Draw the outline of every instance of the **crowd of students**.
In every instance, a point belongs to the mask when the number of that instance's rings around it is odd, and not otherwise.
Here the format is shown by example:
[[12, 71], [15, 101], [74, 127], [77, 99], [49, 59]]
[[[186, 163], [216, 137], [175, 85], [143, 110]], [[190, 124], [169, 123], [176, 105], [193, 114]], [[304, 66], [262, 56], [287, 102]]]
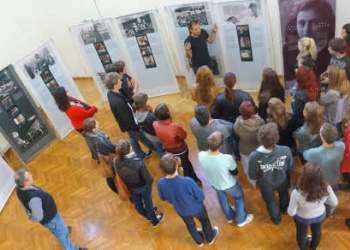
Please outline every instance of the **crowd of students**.
[[[297, 242], [301, 249], [316, 249], [321, 239], [321, 225], [324, 220], [333, 216], [338, 201], [336, 194], [339, 189], [350, 189], [350, 127], [346, 121], [350, 116], [348, 98], [350, 91], [350, 60], [346, 52], [350, 51], [349, 25], [344, 25], [344, 38], [336, 38], [330, 41], [328, 50], [332, 57], [326, 72], [317, 72], [317, 52], [316, 45], [312, 38], [301, 38], [298, 44], [299, 52], [295, 65], [296, 81], [293, 91], [292, 111], [288, 111], [285, 106], [285, 91], [275, 71], [269, 67], [263, 71], [257, 106], [248, 92], [236, 89], [236, 76], [231, 71], [224, 76], [225, 91], [221, 94], [212, 72], [207, 65], [199, 67], [196, 74], [196, 82], [191, 91], [193, 99], [197, 104], [194, 110], [194, 117], [190, 122], [191, 130], [197, 141], [199, 164], [217, 194], [219, 204], [229, 224], [236, 220], [238, 228], [253, 222], [254, 215], [246, 210], [244, 193], [240, 183], [236, 178], [238, 171], [236, 161], [241, 161], [245, 175], [253, 187], [259, 189], [272, 222], [276, 225], [281, 224], [281, 213], [287, 213], [295, 219]], [[105, 133], [99, 130], [98, 122], [92, 116], [98, 110], [69, 96], [63, 88], [56, 90], [55, 97], [58, 107], [68, 115], [77, 131], [83, 133], [94, 160], [101, 161], [101, 157], [111, 164], [105, 175], [108, 186], [117, 194], [118, 191], [113, 182], [117, 173], [131, 192], [131, 200], [137, 212], [150, 222], [156, 228], [166, 216], [153, 205], [152, 194], [153, 179], [143, 161], [155, 151], [161, 159], [160, 166], [166, 176], [158, 180], [157, 186], [159, 198], [172, 204], [176, 212], [183, 220], [190, 234], [198, 246], [213, 243], [219, 232], [219, 227], [211, 225], [203, 200], [202, 182], [198, 177], [189, 158], [189, 149], [186, 142], [187, 132], [178, 124], [173, 121], [170, 110], [164, 102], [159, 104], [153, 109], [148, 103], [148, 96], [144, 93], [138, 93], [138, 82], [127, 74], [125, 65], [122, 61], [115, 63], [115, 72], [107, 74], [104, 83], [108, 90], [107, 95], [111, 111], [121, 131], [128, 133], [129, 141], [122, 139], [115, 144], [111, 143]], [[303, 166], [296, 183], [291, 183], [291, 175], [294, 170], [294, 155], [299, 158]], [[235, 206], [229, 204], [227, 194], [234, 198]], [[202, 228], [197, 228], [193, 218], [200, 220]], [[140, 142], [150, 150], [146, 153], [141, 149]], [[307, 234], [309, 224], [312, 232], [311, 238]], [[279, 202], [276, 201], [275, 192], [279, 193]], [[346, 223], [350, 228], [350, 222], [347, 218]]]

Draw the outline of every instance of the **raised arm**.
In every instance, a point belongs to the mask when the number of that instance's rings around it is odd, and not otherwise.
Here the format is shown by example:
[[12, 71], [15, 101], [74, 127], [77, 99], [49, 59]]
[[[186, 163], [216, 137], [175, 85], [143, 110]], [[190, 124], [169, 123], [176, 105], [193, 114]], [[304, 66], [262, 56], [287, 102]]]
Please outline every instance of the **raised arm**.
[[212, 32], [211, 33], [207, 39], [207, 42], [211, 44], [213, 43], [216, 37], [216, 33], [218, 28], [217, 24], [215, 23], [213, 26]]

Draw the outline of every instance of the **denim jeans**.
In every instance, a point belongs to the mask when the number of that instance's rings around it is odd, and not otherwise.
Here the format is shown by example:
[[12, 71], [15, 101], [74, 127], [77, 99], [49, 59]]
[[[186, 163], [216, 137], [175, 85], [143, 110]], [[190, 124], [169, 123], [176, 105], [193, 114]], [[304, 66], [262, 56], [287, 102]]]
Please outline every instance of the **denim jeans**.
[[197, 244], [199, 244], [203, 243], [203, 239], [201, 234], [199, 233], [198, 233], [196, 225], [193, 218], [197, 218], [200, 222], [201, 223], [204, 235], [207, 242], [211, 242], [213, 239], [215, 235], [214, 236], [214, 231], [213, 229], [207, 213], [205, 206], [203, 204], [203, 207], [199, 213], [189, 216], [179, 216], [182, 218], [185, 223], [190, 234]]
[[145, 132], [144, 133], [145, 137], [153, 144], [153, 148], [154, 148], [160, 159], [161, 157], [162, 159], [162, 157], [165, 153], [165, 151], [162, 143], [157, 137], [152, 135]]
[[170, 152], [169, 150], [169, 153], [172, 153], [177, 156], [181, 159], [181, 166], [183, 167], [184, 171], [184, 176], [190, 177], [196, 182], [201, 180], [197, 177], [197, 176], [194, 170], [191, 162], [188, 157], [188, 149], [187, 147], [184, 151], [180, 152]]
[[131, 199], [138, 213], [147, 219], [151, 221], [153, 225], [156, 225], [158, 221], [155, 214], [152, 197], [152, 187], [147, 185], [136, 192], [132, 192], [131, 195]]
[[251, 180], [249, 177], [248, 173], [249, 165], [249, 155], [246, 155], [240, 154], [241, 158], [241, 164], [242, 162], [244, 172], [246, 175], [251, 184], [256, 188], [256, 182], [255, 180]]
[[228, 201], [227, 194], [231, 195], [234, 199], [235, 200], [236, 214], [236, 220], [237, 224], [239, 224], [245, 221], [247, 216], [247, 213], [245, 207], [245, 203], [244, 194], [239, 182], [236, 182], [236, 184], [230, 188], [225, 190], [220, 190], [214, 189], [217, 193], [218, 199], [221, 207], [228, 221], [230, 221], [234, 219], [235, 215], [235, 213], [230, 206]]
[[236, 158], [240, 158], [239, 145], [240, 138], [236, 135], [234, 131], [232, 131], [232, 133], [231, 137], [233, 141], [233, 153]]
[[[297, 233], [296, 236], [298, 245], [301, 250], [306, 250], [307, 248], [307, 240], [308, 228], [309, 224], [300, 223], [295, 220], [296, 229]], [[310, 245], [310, 249], [317, 249], [321, 239], [321, 230], [322, 222], [310, 224], [312, 235], [312, 240]]]
[[[279, 224], [281, 220], [280, 212], [281, 209], [284, 214], [287, 210], [289, 203], [289, 198], [288, 189], [289, 185], [288, 181], [288, 177], [283, 183], [278, 186], [270, 186], [266, 187], [260, 186], [260, 189], [262, 197], [265, 202], [271, 219], [275, 224]], [[279, 205], [280, 209], [280, 210], [278, 208], [277, 207], [275, 196], [275, 191], [277, 190], [279, 194]]]
[[137, 156], [141, 158], [145, 158], [146, 157], [146, 153], [142, 151], [142, 150], [139, 143], [140, 140], [147, 148], [154, 150], [155, 149], [152, 143], [146, 138], [145, 134], [142, 130], [136, 131], [131, 130], [127, 131], [130, 141], [130, 143], [133, 149]]
[[67, 227], [61, 216], [57, 213], [55, 217], [49, 222], [45, 224], [43, 224], [43, 226], [49, 229], [51, 233], [55, 236], [62, 246], [63, 247], [67, 250], [78, 250], [79, 248], [72, 243], [69, 237], [69, 232]]
[[341, 122], [333, 124], [332, 125], [337, 129], [338, 135], [337, 140], [341, 140], [343, 137], [343, 135], [341, 127]]

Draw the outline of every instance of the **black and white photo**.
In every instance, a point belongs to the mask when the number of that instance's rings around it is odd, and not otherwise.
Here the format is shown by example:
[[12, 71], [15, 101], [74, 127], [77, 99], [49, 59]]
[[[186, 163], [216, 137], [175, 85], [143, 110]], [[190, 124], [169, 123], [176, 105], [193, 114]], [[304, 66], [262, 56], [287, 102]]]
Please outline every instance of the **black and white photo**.
[[143, 58], [146, 68], [151, 68], [156, 67], [156, 63], [154, 58], [153, 55], [148, 55], [150, 56], [144, 56]]
[[155, 26], [153, 22], [150, 14], [145, 14], [140, 16], [128, 18], [122, 20], [122, 25], [124, 32], [124, 33], [127, 38], [132, 37], [143, 34], [154, 33], [155, 31]]
[[85, 25], [78, 31], [83, 42], [86, 45], [111, 39], [110, 30], [103, 22], [95, 22], [97, 23], [92, 23]]
[[199, 5], [201, 6], [196, 6], [180, 7], [174, 10], [174, 12], [176, 20], [178, 26], [183, 27], [189, 27], [190, 22], [193, 21], [198, 21], [200, 25], [208, 25], [208, 19], [207, 14], [208, 10], [206, 9], [205, 5]]

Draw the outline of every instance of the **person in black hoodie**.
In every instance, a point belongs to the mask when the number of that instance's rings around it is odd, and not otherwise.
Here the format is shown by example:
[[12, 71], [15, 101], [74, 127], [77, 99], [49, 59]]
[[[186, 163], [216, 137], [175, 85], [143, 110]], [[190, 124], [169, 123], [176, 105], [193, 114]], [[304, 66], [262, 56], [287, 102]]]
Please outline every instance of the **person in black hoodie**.
[[[280, 211], [286, 214], [289, 203], [288, 189], [290, 185], [290, 175], [294, 168], [294, 160], [291, 151], [288, 147], [276, 145], [279, 140], [278, 128], [276, 123], [271, 123], [263, 125], [259, 129], [258, 136], [258, 140], [261, 146], [251, 153], [249, 157], [249, 162], [248, 175], [251, 180], [256, 180], [261, 192], [262, 197], [266, 204], [272, 222], [276, 225], [280, 224], [281, 218]], [[279, 203], [280, 209], [277, 208], [275, 196], [275, 191], [279, 192]]]
[[109, 102], [110, 108], [122, 132], [127, 132], [132, 146], [138, 156], [142, 159], [148, 157], [152, 154], [152, 150], [149, 150], [147, 153], [143, 152], [140, 146], [139, 141], [141, 141], [144, 145], [150, 149], [153, 149], [153, 145], [145, 136], [143, 131], [135, 118], [133, 110], [131, 106], [124, 95], [120, 93], [121, 86], [122, 84], [120, 75], [114, 72], [112, 72], [107, 74], [103, 84], [108, 88], [107, 97]]
[[87, 250], [87, 248], [80, 248], [74, 245], [69, 238], [69, 234], [72, 229], [72, 227], [65, 225], [65, 223], [60, 215], [57, 210], [56, 204], [52, 196], [48, 193], [38, 187], [33, 185], [33, 178], [31, 174], [23, 169], [19, 169], [15, 174], [15, 182], [17, 186], [16, 192], [18, 198], [22, 204], [30, 221], [39, 222], [51, 232], [65, 249], [74, 250]]
[[160, 140], [156, 137], [156, 135], [155, 131], [153, 127], [153, 123], [156, 119], [154, 112], [152, 110], [152, 106], [151, 108], [148, 104], [148, 98], [147, 94], [143, 93], [138, 93], [134, 98], [134, 108], [136, 109], [135, 116], [138, 122], [142, 128], [144, 132], [145, 137], [154, 145], [155, 150], [160, 158], [165, 154], [165, 151], [163, 145]]
[[[214, 106], [211, 114], [213, 119], [220, 119], [228, 121], [234, 124], [238, 116], [240, 116], [239, 107], [243, 101], [249, 101], [253, 105], [256, 112], [257, 112], [256, 106], [251, 96], [246, 92], [238, 89], [234, 89], [237, 81], [234, 73], [230, 72], [225, 75], [224, 80], [225, 88], [225, 92], [220, 94], [215, 98], [214, 102]], [[240, 160], [240, 153], [238, 148], [239, 144], [239, 139], [233, 131], [232, 137], [234, 142], [233, 147], [234, 155], [236, 160]]]
[[116, 146], [116, 150], [117, 156], [112, 162], [114, 169], [125, 183], [131, 194], [131, 200], [135, 207], [138, 213], [148, 220], [150, 220], [154, 227], [160, 224], [164, 218], [163, 212], [156, 216], [156, 208], [153, 207], [152, 194], [152, 186], [153, 180], [141, 158], [137, 157], [134, 152], [133, 152], [129, 142], [124, 139], [122, 139], [117, 142]]

